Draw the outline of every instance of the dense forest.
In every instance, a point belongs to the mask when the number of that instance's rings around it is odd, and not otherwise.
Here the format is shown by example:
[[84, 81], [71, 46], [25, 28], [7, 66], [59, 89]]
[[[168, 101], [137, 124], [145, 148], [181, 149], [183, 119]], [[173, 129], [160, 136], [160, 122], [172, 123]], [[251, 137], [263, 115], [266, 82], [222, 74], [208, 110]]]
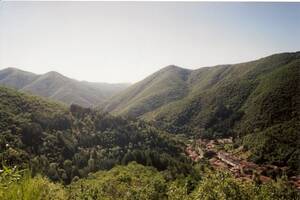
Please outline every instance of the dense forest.
[[141, 121], [129, 121], [119, 117], [114, 117], [106, 113], [102, 113], [75, 105], [71, 105], [69, 109], [61, 105], [43, 100], [39, 98], [19, 93], [13, 90], [5, 88], [0, 88], [1, 100], [0, 99], [1, 111], [1, 138], [0, 142], [1, 148], [0, 157], [3, 163], [10, 166], [17, 165], [30, 166], [33, 173], [41, 173], [45, 174], [52, 180], [66, 183], [70, 183], [74, 177], [86, 177], [90, 172], [94, 172], [98, 170], [110, 169], [117, 164], [126, 164], [132, 160], [145, 165], [153, 166], [160, 170], [170, 170], [170, 178], [176, 177], [179, 173], [187, 174], [190, 170], [189, 161], [182, 155], [183, 149], [183, 144], [173, 139], [166, 132], [160, 131], [152, 127]]

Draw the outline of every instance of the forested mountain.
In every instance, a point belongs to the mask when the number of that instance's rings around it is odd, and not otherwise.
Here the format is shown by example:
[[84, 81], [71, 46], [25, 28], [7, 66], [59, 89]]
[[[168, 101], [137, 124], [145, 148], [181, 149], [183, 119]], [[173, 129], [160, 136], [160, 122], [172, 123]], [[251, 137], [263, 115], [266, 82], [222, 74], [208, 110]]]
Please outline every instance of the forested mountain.
[[[125, 116], [140, 117], [149, 120], [161, 121], [171, 123], [173, 127], [177, 127], [181, 128], [186, 125], [193, 128], [197, 131], [208, 126], [213, 123], [211, 118], [216, 114], [217, 108], [223, 107], [232, 111], [239, 111], [245, 113], [243, 121], [253, 121], [253, 116], [259, 116], [259, 112], [263, 105], [258, 104], [254, 110], [253, 103], [256, 101], [268, 101], [266, 94], [278, 92], [272, 95], [285, 95], [278, 91], [283, 90], [290, 97], [285, 97], [290, 100], [283, 103], [287, 104], [292, 104], [298, 98], [299, 68], [300, 52], [295, 53], [286, 53], [274, 55], [251, 62], [232, 65], [222, 65], [214, 67], [207, 67], [194, 70], [185, 69], [175, 66], [168, 66], [137, 83], [112, 98], [103, 105], [105, 111]], [[291, 110], [296, 110], [294, 103], [286, 113], [290, 113]], [[287, 87], [292, 91], [285, 91]], [[279, 102], [282, 97], [279, 96]]]
[[0, 84], [6, 86], [12, 87], [21, 91], [25, 91], [37, 95], [50, 98], [59, 101], [63, 102], [69, 105], [73, 103], [78, 104], [85, 107], [89, 107], [97, 105], [118, 92], [128, 87], [128, 84], [118, 84], [98, 83], [94, 83], [83, 81], [78, 81], [64, 76], [56, 72], [52, 71], [42, 75], [39, 75], [24, 71], [14, 68], [7, 68], [0, 71]]
[[56, 103], [46, 101], [38, 97], [23, 94], [11, 89], [0, 87], [0, 160], [6, 165], [12, 166], [14, 165], [26, 167], [30, 166], [34, 173], [40, 172], [49, 176], [52, 180], [61, 181], [68, 183], [76, 176], [81, 177], [86, 177], [89, 172], [93, 172], [102, 169], [109, 169], [118, 164], [126, 164], [132, 160], [145, 165], [153, 166], [160, 170], [164, 170], [168, 169], [170, 173], [170, 177], [175, 177], [182, 173], [188, 173], [190, 169], [188, 162], [182, 154], [184, 147], [182, 143], [173, 139], [165, 132], [160, 131], [152, 127], [141, 121], [129, 121], [119, 117], [113, 117], [106, 113], [101, 113], [88, 108], [84, 108], [76, 105], [71, 105], [70, 109]]
[[296, 162], [300, 155], [299, 148], [300, 76], [300, 52], [277, 54], [254, 61], [245, 63], [202, 68], [195, 70], [188, 70], [173, 66], [169, 66], [157, 72], [143, 80], [133, 85], [126, 90], [110, 99], [104, 106], [104, 110], [119, 115], [141, 118], [151, 122], [155, 125], [172, 133], [183, 133], [188, 135], [212, 138], [234, 136], [235, 140], [241, 142], [252, 150], [254, 160], [260, 162], [267, 162], [283, 165], [287, 163], [299, 170], [299, 166]]
[[115, 114], [119, 114], [128, 116], [137, 117], [142, 116], [149, 112], [153, 112], [153, 111], [170, 103], [183, 98], [188, 95], [188, 87], [187, 80], [190, 75], [192, 71], [172, 65], [164, 68], [153, 74], [141, 81], [131, 86], [127, 89], [113, 97], [103, 104], [105, 110], [111, 112]]

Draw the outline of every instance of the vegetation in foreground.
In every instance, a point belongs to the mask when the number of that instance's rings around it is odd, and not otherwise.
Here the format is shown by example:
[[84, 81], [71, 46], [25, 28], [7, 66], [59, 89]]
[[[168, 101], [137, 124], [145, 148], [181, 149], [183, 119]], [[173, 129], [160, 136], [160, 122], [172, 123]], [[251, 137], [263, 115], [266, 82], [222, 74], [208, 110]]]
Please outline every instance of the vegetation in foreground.
[[10, 169], [6, 168], [0, 175], [1, 182], [0, 187], [0, 199], [7, 200], [62, 200], [66, 199], [73, 200], [131, 200], [135, 199], [140, 200], [200, 200], [226, 200], [230, 199], [237, 200], [295, 200], [300, 199], [300, 194], [290, 188], [283, 179], [280, 179], [259, 185], [251, 182], [240, 182], [224, 172], [207, 171], [202, 175], [201, 180], [193, 181], [190, 177], [184, 178], [180, 178], [171, 181], [166, 179], [163, 174], [152, 167], [147, 167], [134, 162], [124, 166], [117, 166], [108, 171], [100, 171], [96, 173], [90, 174], [88, 178], [73, 181], [69, 186], [63, 186], [58, 183], [53, 183], [46, 178], [39, 175], [32, 178], [29, 174], [16, 171], [16, 169]]
[[61, 184], [52, 182], [48, 179], [39, 175], [32, 178], [30, 173], [28, 170], [24, 170], [20, 171], [16, 168], [10, 168], [4, 167], [0, 174], [0, 199], [3, 200], [44, 200], [42, 199], [49, 200], [63, 200], [67, 199], [67, 194], [64, 188]]

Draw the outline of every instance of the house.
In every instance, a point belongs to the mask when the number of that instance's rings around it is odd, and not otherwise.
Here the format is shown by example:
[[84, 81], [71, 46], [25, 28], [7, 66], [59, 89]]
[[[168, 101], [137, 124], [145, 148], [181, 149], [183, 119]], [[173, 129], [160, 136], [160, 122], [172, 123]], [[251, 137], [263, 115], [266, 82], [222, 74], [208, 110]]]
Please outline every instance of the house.
[[210, 140], [206, 145], [206, 149], [211, 149], [215, 148], [215, 141], [214, 140]]
[[239, 162], [239, 160], [224, 152], [220, 151], [220, 153], [219, 151], [217, 155], [218, 159], [219, 159], [229, 165], [233, 167], [239, 167], [240, 160]]
[[198, 153], [190, 146], [186, 148], [186, 153], [192, 160], [196, 162], [200, 160], [201, 156], [200, 158], [200, 154], [199, 156]]
[[232, 144], [233, 142], [233, 140], [231, 136], [230, 138], [218, 139], [217, 138], [217, 143], [222, 144]]

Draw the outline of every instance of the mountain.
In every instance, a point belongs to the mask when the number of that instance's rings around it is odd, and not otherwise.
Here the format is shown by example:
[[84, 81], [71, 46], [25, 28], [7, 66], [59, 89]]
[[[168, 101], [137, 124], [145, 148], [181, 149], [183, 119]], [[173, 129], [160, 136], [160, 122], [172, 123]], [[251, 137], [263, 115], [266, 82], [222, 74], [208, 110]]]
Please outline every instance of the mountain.
[[[257, 199], [299, 199], [299, 193], [290, 183], [295, 181], [300, 172], [299, 167], [300, 150], [299, 145], [299, 53], [276, 55], [253, 62], [235, 65], [228, 65], [192, 70], [183, 69], [176, 66], [168, 66], [128, 89], [127, 93], [122, 93], [125, 99], [115, 96], [122, 105], [129, 107], [123, 111], [113, 111], [117, 114], [140, 117], [149, 121], [130, 119], [73, 104], [69, 107], [61, 103], [13, 89], [0, 86], [0, 199], [6, 200], [23, 199], [125, 199]], [[23, 90], [22, 84], [26, 83], [28, 88], [32, 87], [30, 83], [37, 82], [43, 95], [49, 94], [42, 88], [48, 85], [48, 91], [52, 92], [60, 85], [64, 84], [65, 77], [55, 72], [50, 72], [42, 76], [27, 73], [23, 76], [21, 72], [13, 75], [6, 79]], [[227, 169], [217, 157], [223, 151], [248, 160], [247, 154], [257, 163], [263, 163], [257, 168], [254, 163], [241, 161], [244, 166], [239, 172], [231, 174], [231, 168]], [[196, 146], [200, 140], [189, 140], [198, 136], [209, 138], [234, 136], [234, 143], [221, 144], [218, 140], [214, 140], [215, 146], [204, 153], [202, 160], [189, 159], [199, 154], [194, 149], [201, 151], [202, 146]], [[117, 109], [119, 105], [115, 103], [111, 108]], [[9, 77], [5, 72], [0, 77]], [[172, 133], [185, 133], [178, 136]], [[217, 162], [221, 168], [215, 168]], [[49, 79], [56, 81], [47, 83]], [[171, 134], [161, 129], [169, 130]]]
[[300, 171], [299, 165], [294, 160], [300, 156], [299, 146], [300, 114], [300, 52], [277, 54], [246, 63], [208, 67], [192, 70], [185, 69], [174, 66], [169, 66], [151, 75], [145, 79], [131, 86], [119, 94], [113, 97], [103, 105], [103, 109], [117, 115], [142, 118], [152, 123], [156, 126], [172, 133], [183, 133], [187, 135], [213, 138], [233, 136], [236, 141], [251, 149], [253, 160], [263, 163], [267, 162], [280, 165], [289, 164]]
[[186, 81], [191, 71], [174, 66], [169, 66], [153, 74], [142, 81], [133, 85], [119, 94], [110, 99], [106, 105], [105, 110], [107, 111], [111, 111], [114, 113], [129, 115], [135, 117], [137, 117], [154, 110], [173, 101], [180, 99], [187, 95], [187, 86]]
[[64, 76], [58, 73], [53, 71], [46, 73], [42, 75], [38, 75], [28, 72], [24, 71], [14, 68], [7, 68], [0, 71], [0, 84], [7, 86], [12, 87], [21, 91], [24, 91], [63, 102], [69, 105], [73, 103], [76, 104], [87, 107], [89, 107], [97, 105], [113, 95], [128, 87], [128, 84], [118, 84], [98, 83], [94, 83], [83, 81], [78, 81]]
[[[278, 54], [250, 62], [232, 65], [222, 65], [214, 67], [206, 67], [195, 70], [184, 69], [176, 66], [169, 66], [153, 74], [141, 81], [131, 86], [117, 95], [113, 97], [103, 104], [103, 109], [112, 113], [126, 116], [139, 117], [149, 120], [161, 121], [171, 123], [176, 126], [188, 125], [197, 128], [203, 128], [214, 122], [210, 116], [217, 114], [218, 109], [224, 107], [228, 112], [237, 111], [244, 112], [244, 121], [253, 121], [253, 118], [259, 114], [263, 102], [272, 100], [283, 101], [285, 98], [290, 101], [280, 102], [283, 105], [288, 104], [290, 110], [285, 111], [288, 113], [295, 109], [295, 101], [298, 96], [299, 66], [300, 52], [288, 53]], [[278, 98], [266, 96], [280, 90], [284, 93], [278, 93]], [[291, 92], [284, 91], [286, 88]], [[279, 115], [285, 113], [278, 112]], [[252, 104], [255, 102], [260, 104]]]

